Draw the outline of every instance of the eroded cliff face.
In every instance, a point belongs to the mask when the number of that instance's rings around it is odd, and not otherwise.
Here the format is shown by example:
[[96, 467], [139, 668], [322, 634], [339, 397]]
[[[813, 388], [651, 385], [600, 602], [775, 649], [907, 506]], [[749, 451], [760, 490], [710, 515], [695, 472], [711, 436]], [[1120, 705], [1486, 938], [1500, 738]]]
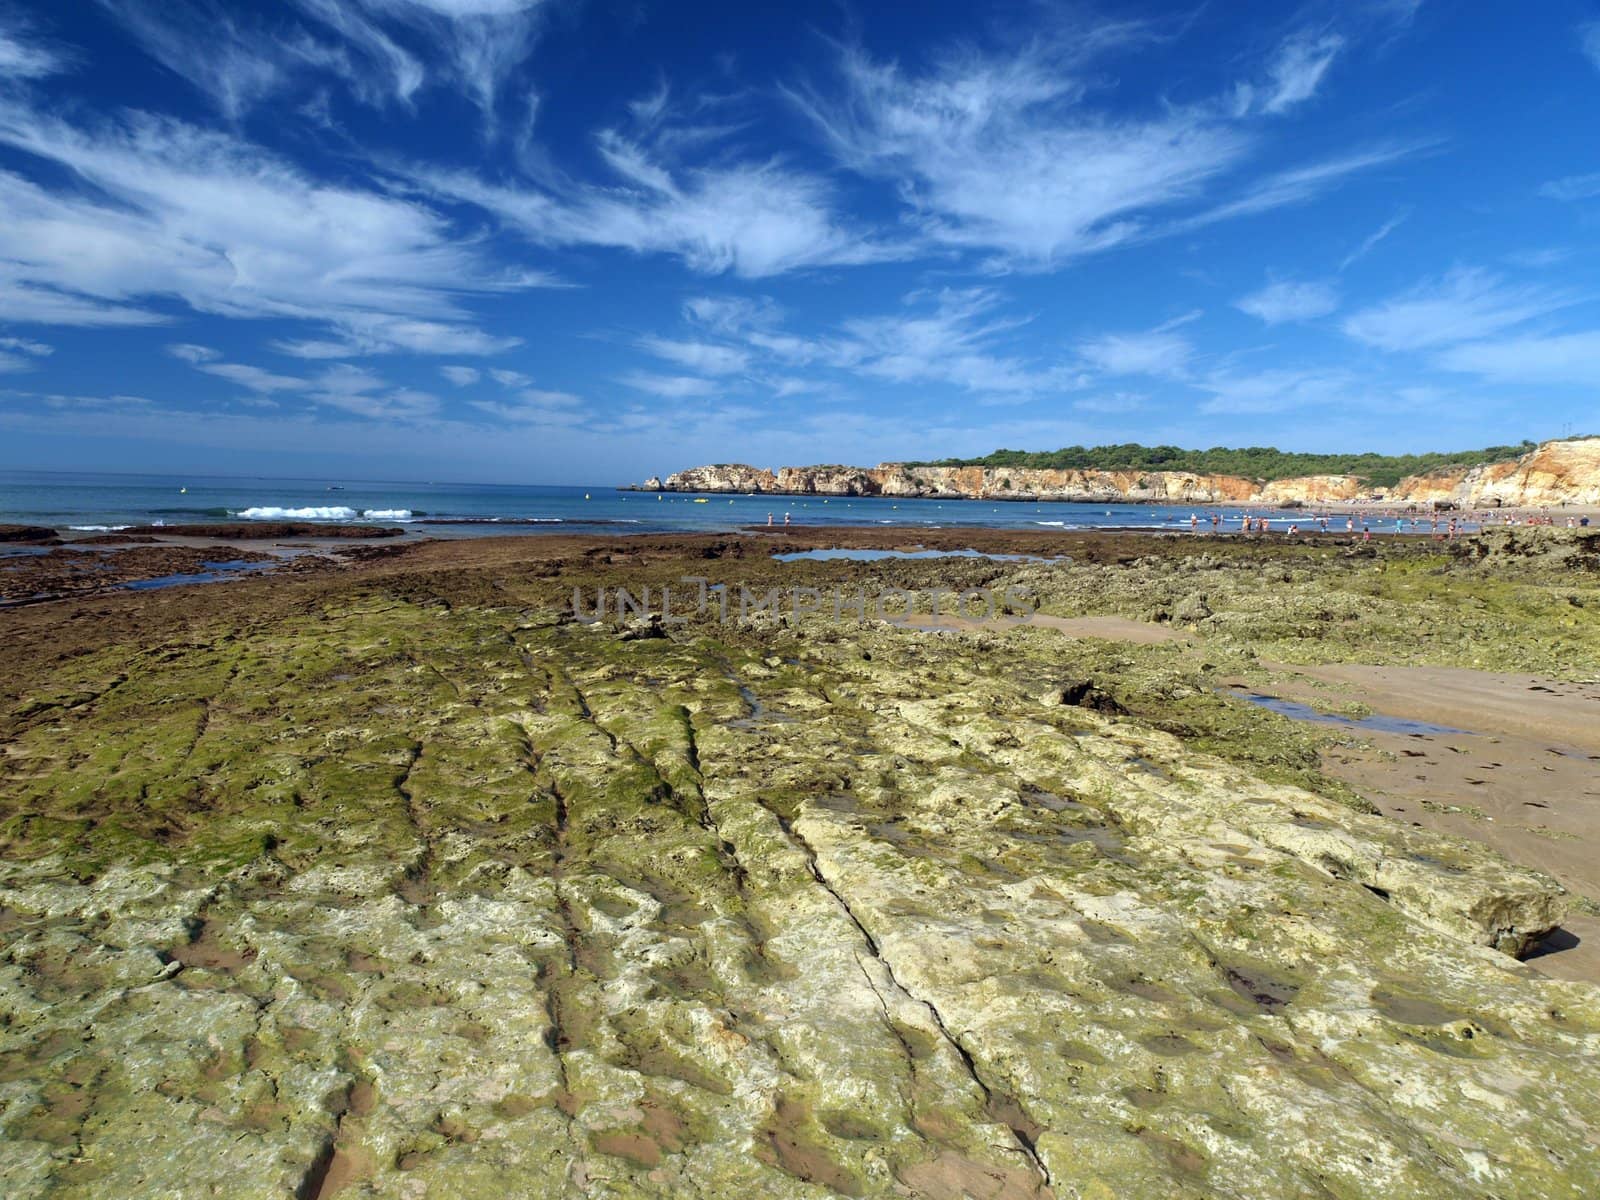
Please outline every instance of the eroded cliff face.
[[751, 492], [830, 496], [857, 496], [1217, 504], [1310, 504], [1358, 502], [1376, 495], [1386, 502], [1417, 503], [1449, 502], [1466, 507], [1600, 506], [1600, 437], [1547, 443], [1515, 461], [1433, 472], [1407, 478], [1386, 494], [1355, 475], [1312, 475], [1265, 482], [1232, 475], [1171, 471], [1120, 471], [921, 466], [887, 463], [871, 468], [841, 465], [782, 467], [776, 472], [741, 464], [696, 467], [646, 482], [645, 490], [740, 493]]
[[1515, 461], [1424, 474], [1404, 479], [1395, 490], [1393, 498], [1410, 503], [1450, 502], [1467, 507], [1536, 507], [1565, 505], [1600, 506], [1600, 437], [1545, 443]]
[[692, 492], [739, 493], [753, 492], [780, 492], [789, 490], [780, 486], [778, 479], [771, 471], [742, 464], [718, 464], [692, 468], [671, 474], [654, 490]]
[[1251, 501], [1257, 497], [1257, 485], [1240, 477], [1182, 472], [1046, 470], [1018, 468], [947, 467], [882, 464], [873, 468], [833, 465], [780, 468], [777, 473], [741, 464], [694, 467], [645, 484], [647, 490], [713, 492], [768, 492], [799, 495], [1090, 501], [1132, 500], [1207, 503]]

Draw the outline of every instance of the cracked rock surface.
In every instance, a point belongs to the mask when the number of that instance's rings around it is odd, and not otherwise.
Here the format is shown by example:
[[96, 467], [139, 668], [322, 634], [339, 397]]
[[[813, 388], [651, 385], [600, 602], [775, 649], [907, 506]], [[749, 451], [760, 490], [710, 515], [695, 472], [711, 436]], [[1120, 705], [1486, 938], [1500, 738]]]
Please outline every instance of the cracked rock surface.
[[504, 604], [450, 608], [398, 595], [351, 597], [226, 638], [89, 652], [62, 667], [54, 690], [11, 714], [0, 776], [0, 1192], [11, 1197], [303, 1196], [771, 1197], [1588, 1197], [1600, 1190], [1600, 999], [1592, 988], [1542, 979], [1510, 957], [1559, 921], [1566, 898], [1552, 882], [1478, 848], [1385, 821], [1203, 754], [1131, 717], [1061, 703], [1073, 650], [1050, 633], [939, 635], [880, 625], [675, 629], [644, 638]]

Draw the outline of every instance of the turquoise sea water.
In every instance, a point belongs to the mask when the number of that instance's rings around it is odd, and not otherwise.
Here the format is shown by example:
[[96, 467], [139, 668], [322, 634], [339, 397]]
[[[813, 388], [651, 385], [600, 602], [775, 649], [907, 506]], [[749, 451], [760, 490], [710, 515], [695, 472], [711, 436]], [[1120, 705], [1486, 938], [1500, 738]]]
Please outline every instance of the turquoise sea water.
[[[1013, 528], [1142, 528], [1188, 530], [1191, 514], [1198, 514], [1206, 531], [1212, 509], [1202, 506], [913, 500], [894, 498], [690, 495], [621, 492], [610, 486], [577, 487], [50, 472], [0, 470], [0, 521], [96, 531], [134, 525], [283, 519], [412, 526], [433, 536], [555, 532], [727, 531], [750, 525], [782, 524], [786, 512], [795, 524], [884, 525]], [[1310, 527], [1308, 510], [1252, 511], [1270, 518], [1275, 528]], [[1238, 530], [1242, 509], [1219, 509], [1225, 530]], [[1373, 534], [1395, 532], [1394, 518], [1371, 518]], [[1343, 532], [1344, 517], [1333, 519], [1331, 529]]]

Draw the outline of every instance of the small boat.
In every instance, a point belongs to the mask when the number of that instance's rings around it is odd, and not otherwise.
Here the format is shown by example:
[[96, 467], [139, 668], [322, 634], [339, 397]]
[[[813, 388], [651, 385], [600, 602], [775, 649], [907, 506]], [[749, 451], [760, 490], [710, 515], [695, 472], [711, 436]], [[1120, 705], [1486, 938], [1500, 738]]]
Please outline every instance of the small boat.
[[710, 501], [706, 498], [696, 498], [693, 502], [698, 504], [707, 503]]

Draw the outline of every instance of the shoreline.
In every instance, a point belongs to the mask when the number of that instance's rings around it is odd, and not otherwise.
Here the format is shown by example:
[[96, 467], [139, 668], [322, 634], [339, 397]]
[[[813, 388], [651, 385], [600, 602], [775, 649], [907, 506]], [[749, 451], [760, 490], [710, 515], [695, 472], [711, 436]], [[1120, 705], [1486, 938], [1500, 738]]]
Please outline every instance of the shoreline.
[[[115, 593], [160, 578], [209, 571], [220, 561], [269, 564], [249, 573], [259, 579], [343, 571], [382, 560], [403, 560], [410, 556], [521, 561], [559, 560], [574, 554], [747, 556], [765, 549], [769, 555], [828, 550], [966, 553], [1066, 561], [1128, 555], [1143, 542], [1168, 547], [1257, 546], [1366, 553], [1382, 542], [1454, 553], [1478, 539], [1504, 533], [1536, 537], [1587, 532], [1554, 527], [1468, 529], [1449, 540], [1445, 531], [1373, 529], [1369, 540], [1360, 528], [1251, 531], [1174, 522], [1166, 526], [1070, 527], [894, 524], [842, 525], [746, 525], [728, 530], [575, 532], [559, 526], [452, 538], [409, 528], [377, 529], [368, 534], [311, 524], [257, 528], [237, 523], [217, 526], [218, 535], [202, 532], [206, 527], [157, 528], [130, 538], [100, 533], [0, 545], [0, 609]], [[213, 581], [238, 587], [243, 578]]]

